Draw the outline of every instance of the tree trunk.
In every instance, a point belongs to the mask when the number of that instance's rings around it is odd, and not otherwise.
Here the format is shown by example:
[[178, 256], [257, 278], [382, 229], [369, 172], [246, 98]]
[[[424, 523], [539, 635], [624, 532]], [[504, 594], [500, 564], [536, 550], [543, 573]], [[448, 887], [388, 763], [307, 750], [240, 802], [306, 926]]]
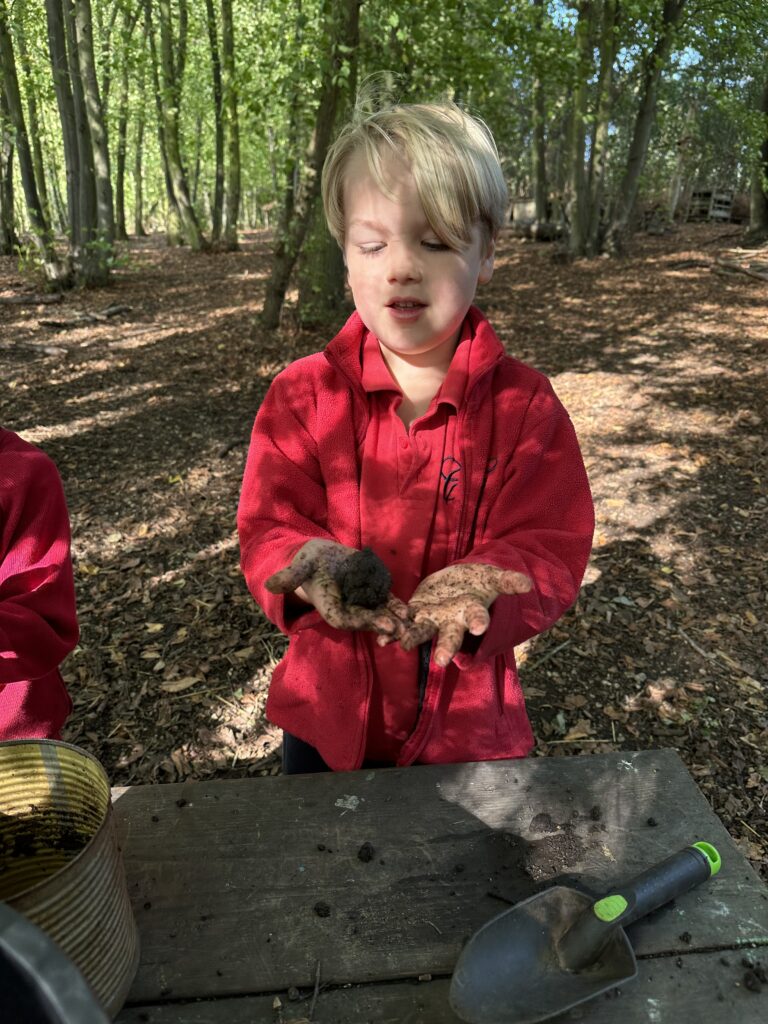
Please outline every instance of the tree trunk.
[[221, 61], [218, 42], [217, 24], [213, 0], [206, 0], [206, 17], [211, 54], [212, 78], [214, 105], [215, 145], [215, 168], [214, 191], [211, 220], [212, 224], [212, 242], [218, 242], [221, 235], [224, 193], [224, 138]]
[[[345, 297], [346, 273], [342, 251], [328, 230], [321, 203], [316, 199], [311, 212], [307, 233], [298, 262], [298, 321], [302, 327], [308, 329], [329, 324], [336, 320], [344, 307]], [[347, 80], [347, 89], [336, 108], [334, 132], [348, 116], [351, 101], [357, 90], [357, 52], [355, 48], [349, 58], [349, 74]]]
[[[109, 22], [105, 28], [102, 19], [102, 5], [97, 3], [97, 37], [100, 47], [100, 63], [103, 73], [100, 89], [101, 105], [104, 119], [107, 120], [111, 87], [113, 63], [111, 52], [111, 42], [117, 17], [124, 5], [119, 2], [114, 2], [109, 5], [110, 9]], [[141, 0], [135, 0], [136, 8], [133, 17], [135, 23], [140, 13]], [[127, 7], [123, 11], [125, 19], [129, 17]]]
[[592, 51], [593, 23], [595, 4], [589, 0], [583, 0], [578, 6], [578, 18], [575, 37], [577, 54], [576, 77], [573, 92], [573, 97], [570, 163], [570, 183], [568, 208], [569, 222], [568, 249], [571, 255], [579, 256], [586, 254], [589, 222], [589, 195], [587, 184], [585, 146], [588, 91], [588, 81], [591, 74], [593, 60]]
[[17, 16], [15, 33], [20, 62], [28, 81], [26, 91], [27, 105], [27, 115], [35, 176], [41, 201], [46, 218], [50, 223], [51, 215], [50, 204], [47, 189], [41, 141], [40, 118], [38, 112], [36, 91], [31, 80], [31, 63], [24, 32], [21, 17]]
[[179, 108], [181, 89], [180, 73], [185, 59], [186, 49], [185, 13], [186, 5], [181, 5], [182, 18], [177, 49], [178, 67], [174, 61], [174, 42], [172, 28], [170, 0], [158, 0], [161, 50], [160, 58], [161, 94], [161, 114], [168, 172], [179, 218], [181, 231], [188, 245], [197, 252], [206, 247], [190, 197], [186, 174], [181, 155], [180, 138]]
[[676, 141], [677, 155], [675, 163], [675, 169], [669, 186], [667, 212], [669, 221], [674, 221], [675, 216], [682, 189], [685, 167], [691, 148], [692, 137], [691, 132], [695, 122], [696, 112], [695, 106], [692, 102], [688, 108], [685, 118], [681, 137]]
[[768, 130], [765, 126], [768, 122], [768, 75], [763, 86], [759, 107], [759, 112], [762, 116], [764, 135], [761, 143], [757, 162], [752, 178], [750, 212], [749, 235], [753, 237], [768, 237]]
[[602, 240], [600, 236], [603, 223], [603, 210], [604, 186], [607, 157], [610, 120], [613, 106], [613, 67], [618, 51], [618, 35], [617, 28], [618, 0], [604, 0], [603, 5], [599, 52], [600, 63], [597, 87], [597, 101], [590, 152], [588, 179], [589, 205], [589, 218], [586, 251], [591, 256], [600, 251]]
[[163, 118], [163, 101], [158, 68], [159, 64], [152, 13], [151, 0], [145, 0], [145, 34], [149, 41], [151, 58], [150, 62], [157, 115], [156, 119], [158, 138], [158, 146], [161, 158], [166, 192], [171, 213], [175, 217], [177, 226], [180, 222], [180, 214], [172, 183], [168, 161]]
[[117, 131], [118, 135], [116, 180], [115, 189], [115, 225], [116, 237], [121, 240], [127, 240], [127, 232], [125, 210], [125, 176], [126, 172], [130, 59], [130, 41], [139, 16], [140, 8], [138, 4], [132, 15], [128, 9], [124, 9], [121, 36], [122, 60], [120, 70], [120, 86]]
[[74, 251], [80, 244], [80, 223], [78, 197], [78, 171], [79, 165], [74, 103], [70, 82], [66, 49], [66, 39], [61, 0], [45, 0], [49, 51], [53, 82], [61, 128], [64, 152], [70, 249]]
[[[549, 220], [547, 202], [548, 192], [546, 176], [546, 151], [545, 128], [546, 124], [545, 97], [540, 58], [537, 57], [532, 80], [532, 142], [531, 146], [533, 197], [535, 206], [534, 235]], [[543, 23], [544, 0], [534, 0], [535, 14], [535, 25], [540, 31]]]
[[641, 173], [645, 163], [651, 133], [655, 119], [659, 82], [673, 45], [675, 31], [681, 19], [686, 0], [664, 0], [660, 32], [655, 44], [643, 63], [639, 108], [637, 113], [625, 171], [619, 190], [613, 215], [606, 237], [606, 249], [616, 255], [622, 251], [637, 197]]
[[142, 167], [143, 159], [143, 144], [145, 125], [145, 115], [143, 105], [137, 122], [134, 159], [134, 234], [138, 237], [142, 237], [146, 234], [143, 223], [143, 171]]
[[0, 255], [12, 255], [18, 240], [15, 229], [14, 214], [13, 170], [13, 142], [12, 127], [4, 89], [0, 85]]
[[322, 74], [314, 128], [307, 155], [306, 169], [295, 195], [291, 198], [291, 216], [285, 219], [285, 228], [276, 244], [270, 278], [267, 284], [262, 324], [269, 329], [277, 328], [288, 284], [306, 235], [313, 207], [319, 195], [321, 171], [330, 143], [342, 90], [344, 53], [356, 56], [359, 40], [359, 16], [361, 0], [326, 0], [326, 37], [328, 44], [328, 54]]
[[9, 30], [5, 0], [0, 0], [0, 72], [8, 115], [14, 131], [23, 189], [33, 237], [41, 258], [46, 280], [63, 287], [70, 283], [69, 269], [58, 257], [55, 251], [52, 235], [43, 210], [35, 177], [33, 160], [25, 123], [18, 83], [13, 45]]
[[74, 6], [78, 63], [82, 84], [86, 114], [93, 153], [96, 193], [98, 231], [100, 239], [112, 246], [115, 233], [113, 197], [107, 131], [102, 109], [96, 72], [93, 42], [92, 18], [90, 0], [73, 0]]
[[127, 235], [125, 211], [125, 174], [127, 154], [127, 136], [128, 74], [128, 65], [126, 60], [121, 69], [121, 73], [117, 137], [115, 200], [115, 230], [116, 238], [120, 240], [127, 240]]
[[202, 163], [203, 117], [201, 111], [196, 114], [195, 134], [194, 157], [194, 165], [192, 174], [191, 189], [191, 199], [193, 207], [197, 210], [198, 198], [198, 193], [201, 174]]
[[66, 42], [66, 52], [69, 81], [71, 85], [76, 135], [77, 157], [75, 180], [77, 187], [77, 235], [80, 243], [71, 249], [78, 280], [85, 285], [106, 283], [109, 273], [107, 259], [108, 252], [103, 250], [100, 244], [96, 190], [96, 178], [93, 163], [93, 151], [85, 103], [85, 95], [80, 72], [73, 0], [63, 0], [63, 17]]
[[224, 239], [227, 250], [232, 251], [238, 249], [237, 234], [237, 227], [240, 204], [241, 181], [240, 150], [236, 75], [234, 45], [234, 32], [232, 12], [232, 0], [221, 0], [222, 20], [223, 106], [225, 117], [225, 126], [227, 157], [226, 215], [224, 233]]

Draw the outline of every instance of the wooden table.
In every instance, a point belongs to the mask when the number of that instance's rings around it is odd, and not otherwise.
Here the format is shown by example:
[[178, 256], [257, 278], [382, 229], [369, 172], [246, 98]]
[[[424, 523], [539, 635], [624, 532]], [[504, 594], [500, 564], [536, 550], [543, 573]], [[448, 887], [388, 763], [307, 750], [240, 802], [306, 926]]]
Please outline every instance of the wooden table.
[[557, 1019], [602, 1024], [663, 1024], [701, 1019], [711, 1024], [756, 1024], [768, 1021], [768, 987], [758, 977], [768, 966], [768, 891], [739, 852], [674, 751], [664, 750], [345, 773], [136, 787], [113, 791], [123, 854], [142, 944], [141, 964], [119, 1024], [275, 1024], [311, 1020], [320, 1024], [456, 1024], [447, 1000], [451, 972], [464, 940], [489, 918], [550, 883], [573, 880], [599, 891], [701, 838], [717, 845], [724, 863], [720, 875], [628, 930], [639, 958], [639, 976], [619, 992], [584, 1005]]

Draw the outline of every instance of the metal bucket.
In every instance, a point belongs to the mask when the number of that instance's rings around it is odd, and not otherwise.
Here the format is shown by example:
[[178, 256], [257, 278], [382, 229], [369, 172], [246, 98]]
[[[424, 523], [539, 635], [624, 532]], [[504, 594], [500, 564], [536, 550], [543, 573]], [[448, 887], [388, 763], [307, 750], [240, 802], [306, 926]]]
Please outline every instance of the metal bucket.
[[115, 829], [108, 778], [100, 762], [78, 747], [52, 740], [0, 741], [0, 898], [47, 933], [80, 970], [108, 1015], [115, 1016], [124, 1003], [138, 965], [139, 945]]

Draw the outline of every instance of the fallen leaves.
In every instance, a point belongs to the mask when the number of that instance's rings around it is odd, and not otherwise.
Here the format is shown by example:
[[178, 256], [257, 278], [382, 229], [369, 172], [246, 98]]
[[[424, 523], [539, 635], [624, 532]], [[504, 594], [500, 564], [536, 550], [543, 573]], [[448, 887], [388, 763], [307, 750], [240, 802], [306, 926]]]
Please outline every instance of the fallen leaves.
[[[757, 866], [768, 854], [765, 791], [768, 742], [765, 697], [766, 606], [765, 487], [768, 471], [761, 396], [767, 305], [759, 283], [737, 274], [728, 289], [712, 294], [712, 275], [669, 274], [670, 260], [710, 262], [722, 228], [687, 226], [672, 236], [635, 238], [628, 258], [552, 268], [547, 245], [522, 246], [503, 238], [496, 273], [481, 301], [510, 353], [548, 372], [577, 429], [596, 500], [597, 520], [593, 556], [578, 605], [550, 631], [523, 646], [520, 677], [540, 750], [558, 756], [595, 750], [675, 746], [721, 819]], [[0, 377], [15, 387], [0, 391], [0, 420], [13, 427], [23, 406], [24, 422], [55, 458], [64, 478], [72, 521], [82, 644], [63, 668], [76, 706], [65, 735], [101, 758], [116, 785], [277, 772], [281, 733], [264, 719], [267, 685], [286, 642], [258, 612], [240, 574], [234, 520], [250, 426], [270, 378], [289, 361], [324, 347], [329, 338], [288, 328], [266, 336], [255, 325], [269, 258], [268, 239], [252, 234], [238, 253], [194, 256], [153, 239], [130, 245], [131, 266], [119, 279], [120, 298], [134, 306], [133, 324], [86, 326], [57, 337], [57, 355], [40, 351], [41, 329], [4, 307], [3, 326], [15, 343], [0, 352]], [[106, 307], [115, 294], [96, 290], [93, 308]], [[18, 273], [10, 260], [0, 257], [0, 278]]]
[[186, 676], [181, 678], [166, 680], [160, 683], [160, 689], [168, 693], [178, 693], [188, 689], [205, 680], [200, 676]]

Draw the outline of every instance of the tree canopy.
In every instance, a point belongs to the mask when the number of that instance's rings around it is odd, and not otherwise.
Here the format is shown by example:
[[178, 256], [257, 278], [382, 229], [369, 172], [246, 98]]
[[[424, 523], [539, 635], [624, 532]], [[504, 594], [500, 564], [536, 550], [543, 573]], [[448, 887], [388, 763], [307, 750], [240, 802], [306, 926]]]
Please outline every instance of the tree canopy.
[[274, 327], [292, 274], [303, 275], [301, 305], [308, 317], [323, 316], [323, 298], [333, 295], [334, 256], [317, 210], [318, 175], [328, 144], [351, 108], [358, 84], [376, 74], [387, 97], [405, 102], [452, 99], [484, 119], [495, 133], [511, 195], [535, 200], [537, 224], [555, 224], [572, 255], [623, 250], [640, 203], [653, 203], [671, 217], [696, 188], [752, 193], [752, 230], [768, 229], [768, 10], [762, 0], [518, 0], [506, 3], [381, 0], [56, 0], [0, 0], [0, 126], [0, 249], [33, 254], [55, 284], [101, 282], [108, 276], [116, 239], [158, 230], [194, 249], [235, 247], [243, 226], [275, 230], [275, 258], [263, 317]]

